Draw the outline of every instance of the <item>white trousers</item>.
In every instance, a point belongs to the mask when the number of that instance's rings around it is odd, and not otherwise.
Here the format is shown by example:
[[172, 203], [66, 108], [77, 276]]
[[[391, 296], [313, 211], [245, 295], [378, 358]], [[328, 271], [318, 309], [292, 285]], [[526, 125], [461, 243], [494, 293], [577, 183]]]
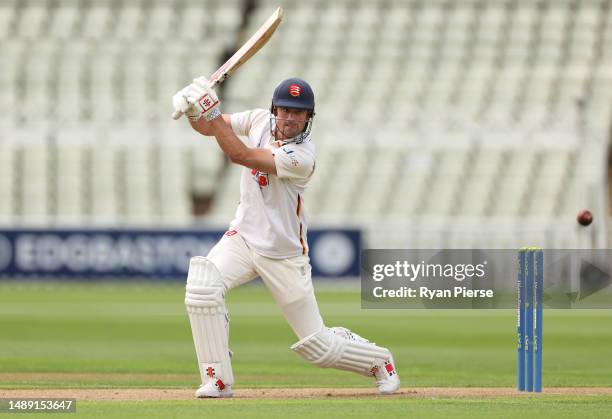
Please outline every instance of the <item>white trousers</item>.
[[285, 259], [271, 259], [258, 254], [246, 244], [240, 233], [232, 230], [228, 233], [212, 248], [207, 257], [213, 262], [221, 274], [226, 293], [235, 288], [260, 276], [280, 308], [287, 321], [300, 340], [321, 330], [323, 323], [313, 289], [311, 274], [311, 267], [308, 256], [301, 256]]

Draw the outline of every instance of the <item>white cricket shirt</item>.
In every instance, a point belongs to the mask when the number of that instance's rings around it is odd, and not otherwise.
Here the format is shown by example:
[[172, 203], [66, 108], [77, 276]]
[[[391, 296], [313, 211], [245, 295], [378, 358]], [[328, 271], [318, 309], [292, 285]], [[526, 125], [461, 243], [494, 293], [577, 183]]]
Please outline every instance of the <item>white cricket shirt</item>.
[[242, 168], [240, 191], [240, 201], [234, 218], [229, 227], [239, 231], [248, 244], [258, 253], [269, 258], [282, 259], [307, 254], [307, 222], [304, 212], [304, 191], [314, 171], [315, 163], [315, 147], [308, 136], [301, 144], [289, 144], [279, 147], [270, 133], [270, 112], [263, 108], [231, 114], [231, 127], [237, 135], [246, 137], [246, 145], [252, 148], [269, 148], [274, 155], [277, 175], [272, 175], [247, 168]]

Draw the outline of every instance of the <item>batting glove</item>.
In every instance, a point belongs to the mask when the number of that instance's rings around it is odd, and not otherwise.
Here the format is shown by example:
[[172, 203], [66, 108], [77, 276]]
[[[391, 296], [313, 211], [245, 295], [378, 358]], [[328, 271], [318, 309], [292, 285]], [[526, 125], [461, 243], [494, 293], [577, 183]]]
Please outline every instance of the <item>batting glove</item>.
[[182, 91], [187, 101], [194, 109], [198, 113], [192, 118], [190, 115], [190, 119], [197, 120], [203, 117], [208, 121], [211, 121], [221, 115], [219, 107], [220, 102], [216, 93], [213, 89], [209, 87], [207, 78], [200, 77], [193, 80], [193, 82]]
[[184, 114], [188, 117], [193, 120], [197, 120], [199, 118], [200, 112], [194, 109], [188, 101], [184, 92], [188, 88], [184, 88], [176, 93], [172, 98], [172, 102], [174, 111], [172, 116], [175, 120], [179, 118]]

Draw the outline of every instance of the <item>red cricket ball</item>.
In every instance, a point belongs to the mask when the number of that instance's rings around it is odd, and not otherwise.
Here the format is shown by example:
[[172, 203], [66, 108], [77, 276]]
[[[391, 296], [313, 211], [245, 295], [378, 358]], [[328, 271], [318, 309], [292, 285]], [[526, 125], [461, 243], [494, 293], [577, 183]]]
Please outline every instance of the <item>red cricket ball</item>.
[[576, 218], [579, 224], [583, 226], [587, 226], [591, 224], [593, 220], [593, 216], [591, 212], [587, 209], [583, 209], [578, 212], [578, 213]]

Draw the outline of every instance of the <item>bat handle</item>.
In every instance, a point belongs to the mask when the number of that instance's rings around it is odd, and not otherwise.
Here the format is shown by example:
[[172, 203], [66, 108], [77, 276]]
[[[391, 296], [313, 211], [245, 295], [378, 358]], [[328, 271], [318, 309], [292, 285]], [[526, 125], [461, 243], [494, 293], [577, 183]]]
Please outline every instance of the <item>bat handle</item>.
[[173, 112], [172, 117], [174, 120], [178, 120], [183, 114], [183, 112], [177, 110]]

